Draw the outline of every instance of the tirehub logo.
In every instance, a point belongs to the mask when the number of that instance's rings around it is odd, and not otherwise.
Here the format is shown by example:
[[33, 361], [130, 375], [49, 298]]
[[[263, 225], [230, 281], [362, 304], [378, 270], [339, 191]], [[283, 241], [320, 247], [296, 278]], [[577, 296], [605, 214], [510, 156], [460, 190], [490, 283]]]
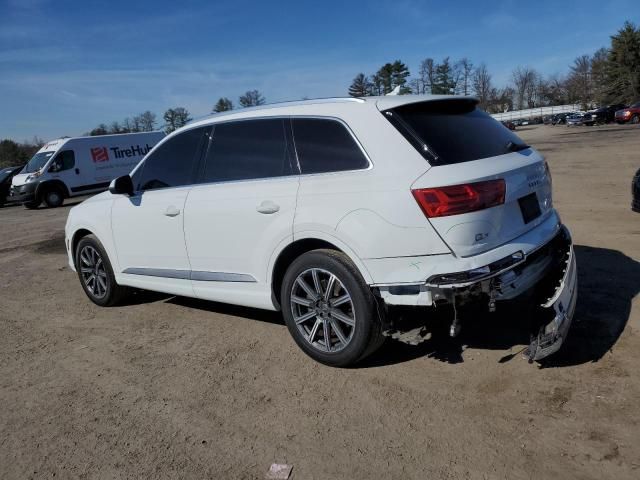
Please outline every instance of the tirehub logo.
[[90, 149], [93, 162], [96, 163], [101, 162], [105, 162], [109, 161], [109, 157], [107, 148], [105, 147], [95, 147]]

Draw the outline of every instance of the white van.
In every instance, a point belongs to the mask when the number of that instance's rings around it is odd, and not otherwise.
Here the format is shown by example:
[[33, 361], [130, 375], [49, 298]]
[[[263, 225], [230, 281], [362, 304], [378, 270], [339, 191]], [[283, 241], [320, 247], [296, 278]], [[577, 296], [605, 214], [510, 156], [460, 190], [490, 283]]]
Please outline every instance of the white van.
[[52, 207], [60, 206], [66, 198], [81, 195], [91, 194], [106, 190], [113, 179], [129, 173], [140, 161], [165, 135], [162, 131], [85, 137], [64, 138], [51, 141], [44, 145], [25, 166], [21, 172], [13, 178], [8, 201], [23, 204], [28, 208], [36, 208], [44, 201], [47, 206]]

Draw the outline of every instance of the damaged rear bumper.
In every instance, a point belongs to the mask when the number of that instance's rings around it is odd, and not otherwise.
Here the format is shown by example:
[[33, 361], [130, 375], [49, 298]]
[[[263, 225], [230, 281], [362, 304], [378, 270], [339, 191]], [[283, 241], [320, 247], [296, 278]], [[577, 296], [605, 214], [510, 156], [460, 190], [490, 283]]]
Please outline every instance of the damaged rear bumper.
[[[390, 285], [379, 288], [379, 294], [386, 303], [392, 305], [435, 305], [442, 303], [458, 306], [484, 299], [488, 302], [489, 311], [494, 311], [497, 302], [524, 297], [534, 309], [531, 330], [531, 342], [527, 350], [529, 361], [538, 361], [558, 351], [566, 338], [574, 314], [577, 296], [577, 268], [570, 233], [563, 225], [554, 237], [539, 248], [526, 254], [518, 252], [483, 267], [468, 271], [432, 276], [422, 285]], [[456, 328], [458, 320], [456, 316], [453, 321]]]

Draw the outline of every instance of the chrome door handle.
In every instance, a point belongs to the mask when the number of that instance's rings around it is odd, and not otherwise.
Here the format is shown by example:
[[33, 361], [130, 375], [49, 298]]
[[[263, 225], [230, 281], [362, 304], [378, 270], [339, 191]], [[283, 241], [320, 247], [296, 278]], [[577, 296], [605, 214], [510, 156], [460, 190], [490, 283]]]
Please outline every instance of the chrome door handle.
[[272, 214], [278, 212], [280, 208], [280, 206], [269, 200], [264, 200], [261, 204], [257, 206], [256, 210], [260, 213], [267, 214]]
[[164, 213], [165, 216], [174, 217], [180, 214], [180, 209], [176, 208], [176, 207], [172, 205], [168, 207], [167, 208]]

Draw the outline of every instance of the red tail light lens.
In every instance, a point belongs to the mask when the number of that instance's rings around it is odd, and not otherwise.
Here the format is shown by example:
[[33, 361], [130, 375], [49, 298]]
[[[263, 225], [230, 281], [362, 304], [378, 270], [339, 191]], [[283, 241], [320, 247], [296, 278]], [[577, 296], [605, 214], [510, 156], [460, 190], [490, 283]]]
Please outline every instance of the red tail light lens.
[[503, 204], [505, 199], [505, 183], [502, 179], [466, 184], [433, 188], [417, 189], [411, 191], [426, 216], [430, 218], [462, 214], [480, 210]]

